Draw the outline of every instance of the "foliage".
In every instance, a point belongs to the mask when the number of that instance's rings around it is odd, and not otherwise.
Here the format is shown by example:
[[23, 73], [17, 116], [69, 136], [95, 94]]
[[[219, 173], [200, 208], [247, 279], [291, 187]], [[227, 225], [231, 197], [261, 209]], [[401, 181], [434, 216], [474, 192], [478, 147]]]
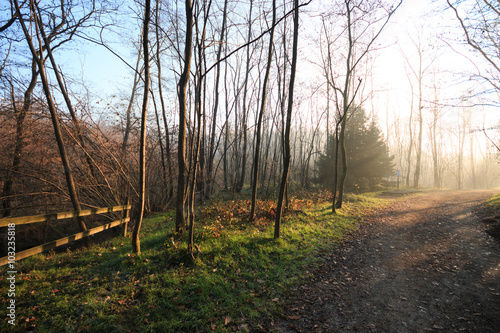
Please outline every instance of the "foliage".
[[[393, 166], [392, 161], [394, 157], [389, 155], [387, 146], [383, 139], [381, 132], [374, 120], [369, 121], [363, 109], [359, 107], [350, 112], [350, 117], [347, 123], [345, 143], [346, 147], [348, 170], [346, 185], [347, 189], [354, 191], [360, 191], [375, 190], [381, 178], [389, 176], [393, 173]], [[333, 181], [335, 154], [335, 137], [333, 134], [328, 140], [330, 149], [320, 154], [317, 165], [318, 173], [318, 183], [323, 184], [331, 188]], [[340, 160], [341, 156], [339, 154], [339, 166], [341, 165]]]
[[[120, 237], [88, 249], [33, 257], [17, 263], [16, 298], [16, 326], [12, 327], [3, 319], [0, 324], [0, 331], [23, 332], [34, 330], [41, 332], [67, 331], [72, 332], [192, 332], [205, 331], [230, 332], [258, 328], [256, 323], [263, 317], [276, 315], [280, 310], [283, 299], [290, 287], [308, 276], [310, 270], [322, 259], [318, 254], [336, 247], [343, 238], [357, 228], [360, 216], [383, 205], [383, 200], [357, 195], [355, 202], [348, 202], [338, 215], [331, 215], [329, 202], [315, 203], [312, 198], [292, 199], [293, 210], [284, 216], [282, 238], [278, 241], [272, 240], [273, 206], [267, 201], [258, 201], [257, 220], [251, 223], [247, 221], [248, 202], [241, 200], [214, 203], [199, 210], [197, 216], [202, 226], [194, 238], [200, 252], [193, 263], [186, 254], [186, 245], [167, 236], [174, 230], [174, 212], [153, 215], [143, 221], [142, 256], [131, 255], [130, 241]], [[0, 277], [0, 288], [4, 294], [8, 283], [5, 277]]]

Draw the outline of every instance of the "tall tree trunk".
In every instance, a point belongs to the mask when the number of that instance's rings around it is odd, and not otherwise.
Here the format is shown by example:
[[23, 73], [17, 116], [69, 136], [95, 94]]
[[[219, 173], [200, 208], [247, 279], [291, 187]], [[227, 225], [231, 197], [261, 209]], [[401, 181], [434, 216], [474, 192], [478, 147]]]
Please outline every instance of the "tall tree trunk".
[[[125, 156], [131, 130], [131, 123], [132, 125], [131, 115], [137, 89], [138, 84], [140, 80], [140, 75], [142, 71], [140, 67], [140, 61], [142, 57], [142, 52], [139, 50], [135, 67], [133, 84], [131, 93], [127, 107], [126, 112], [125, 126], [123, 140], [121, 148], [121, 160]], [[141, 37], [142, 39], [142, 34]]]
[[162, 115], [165, 131], [165, 153], [168, 175], [166, 182], [169, 184], [164, 184], [168, 187], [167, 201], [170, 201], [173, 197], [173, 178], [174, 178], [173, 174], [172, 161], [170, 149], [170, 136], [169, 132], [167, 119], [166, 114], [166, 108], [163, 94], [162, 75], [161, 55], [160, 40], [160, 36], [159, 25], [160, 27], [159, 16], [160, 9], [159, 7], [160, 1], [158, 0], [156, 2], [155, 24], [156, 34], [156, 58], [157, 70], [158, 90], [160, 102], [161, 103]]
[[416, 164], [414, 176], [414, 188], [419, 188], [420, 184], [421, 163], [422, 153], [423, 128], [423, 117], [422, 113], [423, 107], [422, 102], [423, 98], [422, 93], [423, 95], [422, 88], [423, 75], [422, 60], [423, 62], [421, 50], [419, 48], [419, 61], [418, 84], [419, 97], [418, 110], [418, 138], [416, 150]]
[[184, 67], [179, 79], [178, 86], [179, 112], [178, 154], [178, 182], [177, 191], [176, 214], [176, 221], [175, 223], [177, 236], [180, 237], [183, 233], [185, 229], [185, 214], [184, 210], [186, 183], [186, 176], [187, 172], [185, 151], [186, 153], [186, 117], [187, 113], [186, 94], [186, 89], [188, 85], [191, 61], [192, 40], [193, 32], [193, 10], [191, 0], [185, 0], [186, 26], [186, 37], [184, 53]]
[[333, 185], [332, 212], [334, 214], [336, 214], [336, 200], [337, 196], [338, 178], [338, 163], [339, 155], [338, 151], [339, 147], [339, 126], [342, 120], [342, 118], [336, 123], [335, 132], [334, 152], [335, 154], [334, 163], [333, 167], [334, 167]]
[[215, 80], [214, 95], [215, 99], [214, 103], [213, 114], [209, 151], [208, 167], [207, 174], [207, 189], [206, 193], [208, 197], [213, 190], [214, 183], [215, 179], [213, 172], [213, 167], [216, 149], [215, 148], [216, 127], [217, 121], [217, 116], [219, 104], [219, 93], [220, 71], [220, 62], [225, 35], [226, 26], [227, 10], [228, 0], [224, 0], [224, 5], [221, 31], [219, 45], [217, 53], [216, 79]]
[[[166, 160], [162, 137], [162, 133], [160, 123], [160, 118], [156, 101], [155, 97], [153, 93], [151, 93], [152, 100], [155, 113], [155, 118], [157, 127], [158, 135], [158, 143], [160, 147], [160, 153], [162, 168], [162, 180], [163, 184], [168, 190], [167, 183], [168, 181]], [[168, 194], [164, 200], [162, 197], [161, 205], [160, 209], [164, 210], [168, 202]]]
[[347, 162], [347, 157], [345, 145], [345, 135], [347, 116], [347, 110], [343, 110], [344, 113], [342, 119], [340, 131], [338, 139], [338, 146], [336, 146], [340, 148], [340, 154], [342, 169], [340, 176], [338, 187], [338, 197], [335, 205], [337, 209], [342, 208], [345, 182], [347, 175], [347, 171], [348, 167]]
[[139, 169], [140, 176], [139, 183], [139, 208], [138, 219], [134, 227], [132, 237], [132, 242], [133, 252], [139, 254], [141, 253], [139, 235], [144, 213], [146, 194], [146, 166], [147, 120], [147, 112], [149, 96], [150, 79], [149, 66], [149, 42], [148, 37], [150, 18], [150, 0], [145, 0], [145, 9], [143, 23], [143, 38], [142, 43], [144, 58], [144, 87], [142, 109], [140, 143], [140, 150], [139, 154], [140, 162]]
[[292, 55], [291, 72], [290, 77], [288, 99], [287, 117], [285, 131], [284, 145], [285, 147], [283, 175], [282, 175], [279, 194], [277, 206], [276, 217], [274, 232], [274, 238], [276, 239], [280, 238], [281, 221], [285, 191], [287, 184], [291, 153], [290, 150], [290, 139], [291, 121], [293, 106], [294, 85], [297, 63], [297, 59], [299, 19], [299, 0], [294, 0], [294, 5], [295, 9], [294, 14], [294, 23], [293, 38]]
[[[228, 99], [229, 95], [227, 82], [228, 80], [228, 64], [226, 60], [225, 65], [225, 73], [224, 77], [227, 78], [224, 80], [225, 102], [225, 116], [226, 122], [225, 120], [224, 135], [224, 143], [223, 164], [223, 168], [224, 190], [228, 190], [229, 186], [228, 185], [229, 181], [228, 172], [228, 152], [229, 146], [228, 148], [229, 140], [229, 104]], [[227, 45], [226, 47], [226, 54], [227, 52]]]
[[204, 18], [204, 24], [201, 33], [201, 39], [198, 39], [198, 31], [200, 31], [198, 25], [198, 17], [195, 15], [195, 23], [197, 35], [198, 62], [196, 67], [196, 74], [197, 78], [195, 86], [195, 113], [197, 126], [196, 133], [194, 133], [195, 128], [193, 128], [193, 146], [194, 150], [192, 154], [192, 167], [191, 172], [192, 176], [189, 195], [189, 215], [188, 246], [187, 251], [194, 260], [193, 245], [194, 247], [194, 234], [195, 212], [194, 208], [198, 166], [200, 154], [202, 122], [202, 99], [205, 99], [202, 95], [202, 88], [207, 77], [201, 72], [203, 71], [204, 59], [206, 26], [208, 21], [208, 16], [212, 2], [211, 0], [207, 4], [203, 6]]
[[[247, 106], [247, 100], [248, 84], [250, 68], [250, 48], [248, 45], [246, 56], [246, 66], [244, 86], [243, 97], [242, 104], [243, 102], [242, 118], [242, 122], [241, 129], [243, 137], [243, 141], [241, 161], [241, 173], [236, 188], [236, 192], [241, 192], [242, 188], [243, 188], [246, 174], [246, 165], [248, 137], [247, 122], [248, 113]], [[250, 10], [248, 24], [248, 30], [247, 41], [251, 41], [252, 23], [252, 18], [253, 0], [250, 3]]]
[[436, 188], [440, 188], [439, 170], [437, 144], [437, 136], [436, 138], [437, 132], [436, 126], [437, 119], [434, 119], [434, 122], [432, 126], [432, 147], [433, 169], [433, 173], [434, 187]]
[[[348, 53], [346, 59], [346, 74], [343, 93], [342, 94], [343, 103], [342, 110], [342, 117], [341, 128], [339, 138], [339, 142], [342, 166], [342, 171], [338, 188], [338, 198], [336, 204], [336, 208], [338, 209], [342, 208], [344, 190], [345, 186], [345, 182], [347, 175], [347, 160], [345, 144], [345, 134], [347, 122], [347, 116], [350, 105], [349, 97], [350, 98], [349, 92], [352, 73], [354, 69], [352, 62], [354, 43], [352, 33], [351, 11], [350, 4], [346, 1], [347, 14], [348, 48]], [[353, 93], [353, 98], [356, 96]]]
[[475, 169], [474, 152], [474, 135], [471, 134], [470, 137], [470, 152], [471, 170], [472, 184], [472, 188], [475, 189], [477, 188], [477, 182]]
[[267, 88], [269, 77], [272, 60], [273, 49], [274, 35], [274, 28], [276, 21], [276, 1], [274, 0], [272, 2], [273, 9], [272, 16], [272, 26], [269, 39], [268, 56], [265, 74], [262, 89], [262, 93], [260, 110], [258, 116], [256, 134], [256, 138], [254, 158], [253, 169], [252, 200], [251, 205], [251, 210], [249, 220], [253, 222], [255, 215], [255, 209], [257, 197], [258, 178], [259, 168], [260, 151], [261, 139], [261, 132], [263, 117], [266, 105], [267, 92]]
[[437, 126], [439, 119], [438, 102], [438, 98], [437, 89], [435, 86], [435, 99], [433, 111], [433, 121], [430, 127], [431, 147], [433, 163], [433, 180], [435, 188], [440, 188], [439, 169], [439, 160], [437, 140]]
[[469, 121], [465, 117], [465, 109], [462, 112], [462, 126], [460, 126], [460, 113], [459, 115], [458, 122], [459, 126], [458, 131], [459, 138], [458, 155], [458, 172], [457, 170], [458, 189], [461, 190], [464, 188], [463, 170], [464, 164], [463, 159], [464, 161], [464, 150], [466, 131], [467, 126]]
[[407, 159], [407, 167], [406, 178], [405, 183], [408, 188], [410, 185], [411, 162], [411, 161], [413, 142], [413, 130], [412, 126], [413, 108], [413, 95], [412, 93], [412, 98], [410, 110], [409, 125], [409, 145]]
[[274, 125], [274, 122], [271, 122], [269, 130], [268, 129], [267, 142], [266, 149], [264, 159], [266, 162], [263, 169], [261, 179], [263, 180], [261, 181], [262, 187], [266, 181], [269, 182], [271, 178], [267, 176], [267, 171], [269, 167], [269, 154], [272, 142]]

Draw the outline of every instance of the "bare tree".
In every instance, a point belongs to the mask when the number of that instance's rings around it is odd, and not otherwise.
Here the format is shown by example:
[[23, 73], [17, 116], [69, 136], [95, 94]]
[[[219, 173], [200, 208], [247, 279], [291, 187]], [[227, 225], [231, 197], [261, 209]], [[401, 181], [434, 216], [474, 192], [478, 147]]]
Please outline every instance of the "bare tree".
[[266, 106], [268, 84], [272, 60], [274, 36], [274, 28], [276, 21], [276, 1], [273, 0], [272, 5], [272, 28], [269, 39], [268, 54], [266, 68], [263, 80], [262, 90], [262, 94], [260, 102], [260, 107], [258, 115], [256, 134], [255, 150], [254, 154], [253, 171], [252, 198], [250, 215], [249, 220], [253, 222], [255, 215], [255, 206], [256, 206], [259, 169], [259, 165], [261, 145], [261, 132], [264, 113]]
[[498, 42], [500, 39], [500, 32], [498, 28], [498, 22], [500, 18], [500, 11], [497, 1], [485, 0], [477, 0], [472, 2], [461, 0], [446, 0], [448, 6], [454, 13], [464, 33], [466, 43], [486, 61], [489, 67], [484, 74], [480, 74], [480, 77], [488, 82], [497, 92], [500, 91], [500, 46]]
[[[204, 98], [203, 86], [206, 86], [206, 78], [203, 74], [205, 55], [205, 45], [206, 31], [212, 0], [204, 3], [201, 10], [194, 17], [194, 22], [196, 30], [196, 46], [197, 50], [195, 79], [195, 118], [196, 116], [195, 126], [193, 126], [193, 134], [191, 151], [191, 155], [190, 182], [188, 194], [188, 214], [189, 218], [188, 229], [188, 253], [194, 260], [194, 255], [193, 251], [194, 241], [195, 210], [194, 209], [198, 167], [200, 155], [202, 131], [202, 113], [204, 113], [204, 106], [202, 105]], [[203, 25], [200, 30], [199, 17], [202, 11], [204, 16]]]
[[[242, 133], [243, 145], [241, 148], [241, 170], [240, 177], [237, 183], [236, 187], [236, 191], [239, 192], [242, 190], [244, 183], [246, 175], [246, 167], [248, 136], [247, 122], [248, 114], [249, 103], [247, 101], [248, 88], [250, 69], [251, 54], [251, 50], [249, 45], [246, 50], [246, 66], [244, 82], [242, 106], [242, 120], [241, 129]], [[252, 38], [252, 24], [253, 20], [252, 18], [253, 6], [254, 2], [252, 1], [250, 5], [248, 23], [248, 30], [247, 41], [249, 42]]]
[[288, 91], [288, 102], [286, 122], [284, 129], [284, 143], [283, 166], [283, 171], [281, 179], [279, 194], [277, 205], [275, 226], [274, 231], [274, 238], [276, 239], [280, 238], [281, 223], [281, 219], [283, 211], [283, 202], [287, 185], [290, 161], [291, 157], [290, 146], [290, 140], [291, 120], [293, 108], [294, 85], [295, 81], [297, 63], [298, 53], [298, 41], [299, 19], [299, 0], [294, 0], [294, 17], [293, 24], [294, 22], [293, 36], [292, 57], [290, 79]]
[[185, 0], [186, 30], [184, 54], [184, 62], [183, 69], [178, 82], [177, 91], [179, 102], [179, 122], [178, 145], [178, 176], [177, 189], [176, 212], [176, 232], [177, 236], [182, 235], [185, 229], [185, 214], [184, 210], [185, 202], [186, 180], [187, 175], [186, 152], [186, 125], [187, 109], [186, 92], [189, 78], [191, 63], [192, 44], [193, 32], [193, 9], [191, 0]]
[[[43, 25], [42, 19], [37, 10], [37, 4], [33, 1], [29, 2], [31, 16], [36, 28], [36, 35], [32, 36], [25, 23], [25, 19], [21, 12], [21, 9], [17, 0], [14, 0], [17, 16], [30, 51], [37, 65], [42, 83], [43, 90], [47, 101], [48, 107], [51, 117], [54, 133], [62, 163], [71, 202], [75, 211], [81, 211], [81, 206], [80, 201], [78, 196], [72, 171], [64, 143], [60, 126], [60, 122], [55, 105], [45, 69], [45, 59], [42, 42], [42, 36], [39, 31]], [[87, 229], [82, 217], [77, 218], [79, 227], [81, 231], [86, 231]], [[65, 18], [62, 18], [60, 23], [54, 29], [58, 30], [65, 22]], [[34, 36], [37, 40], [39, 45], [38, 50], [35, 46], [33, 41]], [[64, 14], [64, 4], [62, 1], [61, 6], [61, 10]], [[43, 42], [48, 43], [49, 37]]]
[[[343, 36], [346, 42], [343, 60], [342, 73], [338, 72], [333, 66], [333, 62], [329, 60], [324, 64], [329, 66], [325, 71], [328, 78], [327, 82], [336, 93], [342, 97], [337, 98], [337, 106], [339, 111], [340, 129], [338, 133], [338, 144], [340, 153], [342, 169], [338, 186], [338, 198], [335, 204], [337, 209], [342, 207], [345, 180], [347, 176], [347, 159], [345, 145], [345, 133], [349, 112], [354, 103], [361, 84], [361, 78], [356, 76], [356, 71], [361, 62], [372, 49], [376, 40], [380, 35], [392, 16], [401, 4], [401, 0], [389, 3], [374, 1], [352, 0], [344, 0], [339, 12], [335, 17], [344, 19], [345, 23], [337, 37], [327, 38], [327, 42], [331, 45]], [[327, 47], [327, 52], [332, 52], [333, 47]], [[326, 36], [330, 33], [324, 24]], [[379, 28], [371, 28], [377, 24]]]
[[440, 164], [441, 154], [438, 143], [438, 136], [439, 134], [437, 130], [440, 122], [441, 117], [443, 113], [440, 107], [439, 102], [439, 88], [436, 83], [436, 79], [434, 76], [434, 101], [433, 105], [431, 109], [432, 116], [431, 123], [429, 127], [430, 138], [431, 142], [431, 149], [433, 164], [433, 180], [435, 188], [441, 188], [441, 179]]
[[133, 229], [132, 240], [133, 252], [139, 254], [141, 253], [139, 235], [144, 213], [146, 194], [146, 146], [147, 124], [147, 113], [149, 97], [150, 78], [149, 63], [149, 38], [148, 40], [149, 31], [151, 4], [151, 0], [146, 0], [145, 5], [143, 23], [143, 34], [142, 46], [144, 58], [144, 87], [142, 107], [140, 143], [140, 149], [139, 156], [140, 160], [139, 165], [139, 193], [140, 199], [139, 206], [138, 219]]
[[165, 100], [163, 91], [162, 76], [161, 46], [160, 29], [160, 1], [157, 0], [156, 4], [155, 19], [156, 50], [157, 81], [159, 98], [161, 106], [162, 116], [165, 133], [165, 149], [162, 148], [162, 159], [164, 154], [166, 158], [166, 167], [168, 172], [165, 181], [169, 183], [164, 185], [168, 188], [167, 196], [167, 202], [173, 198], [173, 172], [171, 152], [171, 148], [169, 128], [167, 120]]
[[207, 167], [208, 185], [207, 191], [207, 195], [211, 195], [210, 194], [213, 189], [213, 186], [215, 179], [213, 172], [214, 161], [216, 150], [216, 134], [217, 116], [219, 105], [219, 86], [221, 70], [220, 67], [220, 62], [225, 39], [227, 19], [227, 12], [228, 0], [224, 0], [224, 6], [222, 16], [222, 25], [220, 33], [219, 42], [216, 58], [217, 65], [216, 66], [216, 74], [214, 92], [214, 99], [213, 115], [209, 148], [209, 153]]

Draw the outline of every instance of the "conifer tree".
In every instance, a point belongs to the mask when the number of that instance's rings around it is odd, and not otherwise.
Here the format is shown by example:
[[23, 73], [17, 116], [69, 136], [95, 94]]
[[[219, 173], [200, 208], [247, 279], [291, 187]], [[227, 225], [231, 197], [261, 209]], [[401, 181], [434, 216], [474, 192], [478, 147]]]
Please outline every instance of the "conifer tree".
[[[369, 121], [364, 110], [358, 106], [350, 112], [350, 117], [348, 125], [346, 129], [346, 147], [348, 162], [350, 166], [350, 171], [346, 180], [346, 189], [353, 191], [374, 190], [382, 178], [391, 175], [393, 171], [393, 166], [392, 161], [394, 157], [389, 155], [388, 149], [381, 132], [375, 121]], [[317, 165], [319, 177], [318, 182], [329, 187], [333, 184], [335, 148], [335, 136], [331, 135], [328, 139], [330, 139], [329, 150], [320, 155]]]

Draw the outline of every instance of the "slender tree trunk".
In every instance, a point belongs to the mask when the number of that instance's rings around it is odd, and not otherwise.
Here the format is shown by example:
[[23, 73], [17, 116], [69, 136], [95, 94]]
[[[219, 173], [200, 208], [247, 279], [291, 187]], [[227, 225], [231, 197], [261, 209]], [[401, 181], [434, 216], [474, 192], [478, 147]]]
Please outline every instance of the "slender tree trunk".
[[413, 145], [413, 131], [412, 126], [413, 106], [413, 97], [412, 99], [410, 111], [409, 126], [409, 145], [407, 159], [407, 165], [406, 180], [405, 182], [407, 187], [411, 186], [410, 185], [411, 162], [412, 151]]
[[268, 182], [270, 181], [270, 177], [266, 175], [268, 174], [267, 170], [270, 169], [269, 164], [269, 154], [272, 142], [273, 135], [272, 135], [274, 127], [274, 122], [271, 122], [269, 130], [268, 129], [267, 142], [266, 149], [264, 159], [265, 163], [261, 178], [262, 180], [262, 187], [266, 181]]
[[160, 40], [160, 36], [159, 25], [160, 27], [159, 16], [160, 9], [159, 7], [160, 1], [158, 0], [156, 2], [155, 24], [156, 34], [156, 60], [157, 70], [158, 90], [160, 102], [161, 103], [162, 115], [165, 131], [165, 151], [166, 163], [168, 172], [166, 182], [169, 184], [164, 184], [168, 187], [167, 202], [173, 198], [173, 178], [174, 178], [173, 174], [172, 161], [170, 147], [170, 137], [167, 119], [166, 114], [166, 108], [163, 94], [162, 75], [161, 55]]
[[216, 126], [217, 120], [217, 116], [219, 104], [219, 93], [220, 71], [220, 62], [225, 35], [226, 26], [227, 10], [228, 0], [224, 0], [224, 5], [221, 31], [219, 45], [217, 53], [216, 80], [215, 78], [214, 96], [215, 98], [214, 104], [210, 143], [209, 148], [209, 155], [207, 175], [207, 191], [206, 193], [208, 197], [213, 189], [215, 178], [213, 172], [213, 167], [216, 149], [215, 148]]
[[433, 111], [433, 122], [430, 128], [431, 140], [431, 145], [433, 164], [433, 180], [435, 188], [440, 188], [439, 169], [439, 160], [437, 140], [437, 126], [439, 119], [439, 114], [437, 106], [437, 92], [435, 92], [435, 105]]
[[[225, 118], [226, 120], [224, 130], [224, 143], [223, 166], [223, 171], [224, 187], [227, 191], [229, 187], [228, 185], [229, 181], [228, 172], [228, 156], [227, 158], [228, 153], [229, 133], [229, 103], [228, 101], [229, 95], [227, 83], [228, 79], [228, 65], [225, 61], [225, 73], [224, 77], [227, 78], [224, 80], [225, 102]], [[226, 54], [227, 52], [227, 45], [226, 47]]]
[[340, 149], [340, 154], [341, 160], [342, 170], [339, 181], [338, 190], [338, 197], [335, 205], [337, 209], [342, 208], [345, 182], [347, 175], [347, 171], [348, 167], [347, 162], [347, 157], [345, 145], [345, 134], [347, 115], [347, 110], [345, 110], [342, 118], [341, 127], [338, 140], [338, 146]]
[[[155, 117], [158, 134], [158, 143], [160, 147], [160, 153], [162, 168], [162, 178], [163, 186], [167, 187], [168, 178], [167, 173], [167, 168], [165, 154], [162, 137], [162, 132], [160, 124], [160, 118], [156, 101], [155, 97], [153, 93], [151, 93], [152, 100], [155, 113]], [[164, 200], [162, 197], [161, 208], [164, 211], [168, 202], [168, 195]]]
[[146, 154], [147, 132], [146, 134], [147, 126], [147, 114], [149, 95], [150, 80], [149, 65], [149, 42], [148, 37], [150, 18], [150, 0], [145, 0], [145, 6], [143, 32], [143, 38], [142, 43], [144, 58], [144, 86], [141, 121], [140, 148], [139, 156], [140, 160], [139, 170], [140, 176], [139, 183], [139, 207], [138, 220], [134, 226], [132, 237], [132, 242], [133, 252], [139, 254], [141, 253], [139, 234], [142, 223], [144, 212], [146, 196]]
[[439, 172], [438, 157], [436, 131], [436, 124], [433, 124], [432, 129], [432, 146], [433, 166], [433, 171], [434, 187], [436, 188], [440, 188]]
[[[246, 174], [246, 165], [248, 137], [247, 122], [248, 113], [247, 106], [247, 100], [248, 84], [250, 68], [250, 47], [247, 47], [247, 52], [245, 77], [244, 86], [243, 97], [242, 122], [241, 129], [243, 137], [243, 141], [241, 161], [241, 171], [240, 178], [237, 184], [236, 191], [240, 193], [243, 188]], [[247, 41], [251, 41], [252, 23], [252, 18], [253, 0], [250, 3], [250, 10], [248, 24], [248, 30]]]
[[295, 6], [294, 17], [293, 44], [292, 49], [292, 59], [288, 98], [287, 118], [286, 122], [284, 143], [285, 149], [283, 174], [281, 180], [280, 189], [277, 206], [275, 227], [274, 230], [274, 238], [276, 239], [280, 238], [281, 220], [283, 209], [283, 204], [286, 186], [287, 184], [290, 161], [291, 154], [290, 153], [290, 139], [291, 121], [293, 106], [294, 85], [297, 63], [297, 59], [299, 19], [299, 0], [294, 0], [294, 8]]
[[[202, 88], [206, 80], [206, 76], [202, 75], [204, 60], [205, 41], [206, 27], [212, 1], [210, 0], [207, 5], [204, 5], [204, 24], [201, 34], [201, 38], [198, 42], [198, 36], [197, 38], [198, 60], [196, 72], [197, 78], [195, 86], [195, 115], [197, 118], [197, 128], [196, 133], [193, 133], [193, 144], [194, 150], [192, 154], [192, 177], [189, 196], [189, 220], [188, 243], [188, 252], [194, 260], [193, 245], [194, 247], [194, 235], [195, 213], [194, 207], [195, 199], [195, 192], [197, 181], [197, 173], [200, 154], [202, 121], [202, 105], [202, 99], [205, 99], [202, 95]], [[195, 23], [197, 35], [199, 30], [197, 17], [195, 17]]]
[[458, 122], [459, 126], [458, 131], [459, 138], [458, 155], [458, 189], [461, 190], [464, 188], [463, 170], [464, 164], [463, 159], [464, 161], [464, 147], [465, 143], [466, 129], [468, 121], [466, 119], [464, 114], [466, 110], [462, 110], [462, 126], [460, 126], [460, 116], [459, 114]]
[[349, 3], [346, 2], [347, 11], [348, 37], [348, 53], [346, 59], [346, 74], [344, 88], [342, 95], [343, 102], [341, 127], [339, 139], [339, 143], [341, 156], [342, 170], [338, 191], [339, 192], [336, 204], [336, 208], [339, 209], [342, 207], [345, 182], [347, 175], [347, 158], [345, 144], [345, 134], [347, 122], [347, 116], [350, 104], [349, 101], [350, 96], [349, 92], [353, 67], [352, 60], [354, 43], [352, 34], [351, 9]]
[[309, 185], [310, 171], [309, 173], [310, 168], [310, 164], [313, 153], [316, 137], [319, 130], [320, 121], [317, 125], [313, 132], [309, 145], [309, 150], [307, 151], [307, 155], [305, 160], [304, 173], [304, 179], [305, 177], [304, 184], [305, 188], [308, 189], [310, 184]]
[[[195, 90], [196, 89], [195, 105], [197, 121], [197, 128], [196, 133], [193, 133], [193, 147], [194, 149], [192, 155], [192, 168], [190, 173], [192, 174], [188, 201], [189, 205], [188, 208], [189, 212], [188, 214], [189, 218], [188, 231], [188, 252], [193, 258], [194, 235], [195, 213], [194, 207], [195, 199], [195, 192], [197, 180], [198, 162], [200, 154], [202, 118], [201, 103], [201, 88], [202, 82], [197, 82]], [[202, 80], [200, 72], [198, 72], [199, 76], [198, 80]], [[199, 71], [202, 71], [200, 67]]]
[[[136, 66], [135, 67], [133, 84], [131, 93], [127, 107], [126, 112], [125, 126], [123, 140], [121, 148], [121, 155], [122, 153], [121, 160], [125, 156], [131, 130], [131, 126], [132, 122], [131, 118], [132, 110], [134, 102], [138, 84], [140, 80], [140, 74], [142, 71], [140, 67], [140, 61], [142, 57], [142, 53], [140, 49], [137, 56]], [[142, 40], [142, 33], [141, 38]]]
[[476, 189], [477, 187], [477, 182], [475, 169], [474, 152], [474, 135], [471, 134], [470, 137], [470, 153], [471, 169], [472, 185], [473, 189]]
[[186, 24], [186, 39], [184, 53], [184, 67], [178, 82], [179, 116], [178, 152], [178, 182], [177, 191], [176, 214], [176, 234], [180, 237], [183, 233], [185, 229], [185, 214], [184, 210], [186, 183], [186, 174], [187, 172], [185, 150], [186, 152], [186, 117], [187, 113], [186, 94], [186, 89], [188, 84], [191, 61], [191, 56], [193, 29], [193, 12], [191, 0], [185, 0]]
[[256, 138], [254, 158], [253, 169], [252, 200], [251, 205], [251, 210], [249, 220], [253, 222], [255, 215], [255, 209], [257, 197], [258, 178], [259, 166], [260, 153], [261, 137], [261, 131], [264, 112], [266, 107], [267, 89], [272, 60], [273, 49], [274, 33], [274, 28], [276, 20], [276, 2], [277, 1], [273, 0], [272, 4], [273, 8], [272, 17], [272, 26], [269, 39], [268, 56], [265, 74], [262, 89], [262, 93], [260, 110], [258, 116], [256, 134]]
[[336, 215], [336, 200], [337, 196], [338, 178], [338, 161], [339, 155], [338, 151], [339, 147], [339, 126], [342, 119], [340, 119], [337, 123], [335, 128], [335, 132], [334, 153], [335, 151], [334, 166], [333, 188], [332, 209], [332, 213]]
[[423, 126], [423, 117], [422, 113], [423, 107], [422, 102], [423, 98], [422, 85], [423, 78], [422, 57], [422, 53], [419, 47], [419, 60], [418, 83], [419, 98], [418, 109], [418, 138], [416, 150], [416, 164], [414, 176], [414, 188], [419, 188], [420, 184], [421, 163], [422, 155]]

